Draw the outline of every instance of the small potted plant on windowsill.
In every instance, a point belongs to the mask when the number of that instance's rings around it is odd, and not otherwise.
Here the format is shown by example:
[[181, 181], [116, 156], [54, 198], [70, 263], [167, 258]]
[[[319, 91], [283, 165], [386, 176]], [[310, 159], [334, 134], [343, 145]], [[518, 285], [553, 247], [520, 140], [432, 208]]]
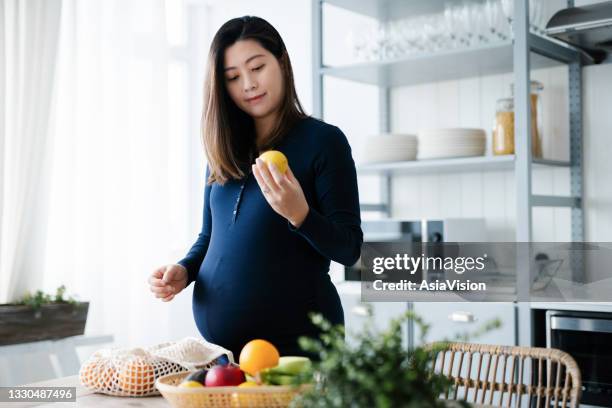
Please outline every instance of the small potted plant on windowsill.
[[27, 293], [20, 299], [12, 303], [0, 304], [0, 345], [5, 345], [63, 338], [83, 334], [85, 327], [89, 306], [89, 302], [80, 302], [71, 297], [65, 298], [65, 286], [61, 285], [56, 291], [55, 295], [46, 294], [39, 289], [35, 294]]

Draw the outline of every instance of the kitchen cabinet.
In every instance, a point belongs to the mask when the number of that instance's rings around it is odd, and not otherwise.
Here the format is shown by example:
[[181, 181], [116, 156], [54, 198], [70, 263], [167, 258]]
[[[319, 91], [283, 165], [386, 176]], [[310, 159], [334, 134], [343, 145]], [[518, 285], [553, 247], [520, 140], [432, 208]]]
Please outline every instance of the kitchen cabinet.
[[[378, 330], [384, 330], [388, 328], [391, 320], [399, 317], [408, 310], [408, 306], [406, 302], [367, 302], [361, 301], [360, 282], [344, 282], [339, 285], [338, 290], [344, 311], [345, 320], [346, 340], [348, 344], [354, 344], [355, 340], [354, 334], [363, 330], [368, 321], [372, 322], [374, 328]], [[404, 341], [406, 345], [408, 344], [407, 325], [404, 334]]]
[[[477, 338], [468, 340], [478, 343], [500, 345], [515, 345], [515, 305], [511, 303], [477, 302], [414, 302], [412, 306], [417, 315], [421, 316], [430, 327], [426, 338], [426, 342], [453, 340], [456, 335], [473, 332], [486, 322], [495, 318], [501, 321], [501, 327], [491, 331]], [[414, 336], [414, 345], [420, 345], [419, 339], [421, 334], [419, 327], [415, 325]]]
[[[355, 340], [354, 334], [363, 330], [369, 320], [376, 330], [384, 330], [388, 328], [391, 320], [399, 317], [411, 309], [430, 326], [425, 342], [452, 340], [455, 336], [469, 332], [473, 332], [486, 322], [495, 318], [501, 320], [501, 327], [471, 340], [478, 343], [500, 345], [516, 345], [516, 304], [509, 302], [418, 302], [367, 302], [361, 300], [361, 282], [342, 282], [337, 284], [338, 292], [343, 306], [345, 319], [346, 339], [349, 344], [354, 344]], [[420, 345], [419, 339], [421, 333], [417, 325], [411, 322], [407, 322], [403, 336], [405, 344]]]

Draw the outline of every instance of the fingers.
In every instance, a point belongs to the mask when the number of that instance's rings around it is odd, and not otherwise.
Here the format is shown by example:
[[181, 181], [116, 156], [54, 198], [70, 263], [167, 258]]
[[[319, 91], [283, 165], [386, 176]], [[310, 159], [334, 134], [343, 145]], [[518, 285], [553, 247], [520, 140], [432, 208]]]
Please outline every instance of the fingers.
[[252, 170], [255, 178], [259, 186], [263, 193], [263, 191], [268, 188], [267, 187], [261, 175], [257, 166], [258, 165], [252, 165]]
[[180, 290], [176, 288], [170, 283], [180, 270], [180, 268], [174, 268], [173, 265], [167, 265], [156, 269], [148, 279], [148, 282], [150, 286], [150, 291], [154, 293], [155, 297], [160, 299], [165, 302], [171, 301]]
[[162, 281], [165, 283], [167, 283], [171, 282], [174, 278], [177, 272], [177, 270], [176, 269], [171, 267], [172, 266], [167, 266], [165, 271], [163, 275]]
[[272, 162], [269, 166], [268, 164], [269, 171], [276, 184], [282, 189], [284, 189], [287, 185], [287, 180], [285, 176], [286, 175], [281, 174], [277, 167]]
[[169, 294], [174, 294], [174, 289], [172, 286], [168, 285], [164, 287], [150, 286], [150, 291], [154, 293], [157, 297], [165, 297], [171, 295]]
[[293, 184], [298, 183], [298, 182], [289, 166], [287, 166], [287, 169], [285, 174], [287, 182], [291, 184]]
[[278, 192], [280, 189], [274, 178], [270, 172], [268, 165], [261, 159], [257, 158], [253, 170], [255, 176], [262, 190], [267, 189], [272, 192]]
[[163, 287], [167, 285], [160, 279], [157, 279], [149, 278], [149, 282], [150, 286], [157, 287]]
[[154, 294], [156, 298], [158, 298], [165, 302], [172, 300], [175, 297], [176, 293], [175, 294], [174, 289], [172, 286], [168, 285], [167, 287], [159, 287], [151, 286], [150, 289]]
[[151, 276], [149, 277], [147, 281], [150, 285], [155, 286], [162, 286], [165, 284], [162, 282], [163, 274], [164, 273], [166, 266], [159, 268], [153, 272]]
[[166, 267], [164, 266], [155, 270], [149, 278], [149, 283], [151, 283], [151, 281], [157, 279], [161, 279], [165, 270]]
[[156, 270], [148, 279], [148, 281], [149, 285], [154, 286], [159, 286], [157, 287], [165, 286], [165, 284], [162, 280], [163, 274], [158, 274]]

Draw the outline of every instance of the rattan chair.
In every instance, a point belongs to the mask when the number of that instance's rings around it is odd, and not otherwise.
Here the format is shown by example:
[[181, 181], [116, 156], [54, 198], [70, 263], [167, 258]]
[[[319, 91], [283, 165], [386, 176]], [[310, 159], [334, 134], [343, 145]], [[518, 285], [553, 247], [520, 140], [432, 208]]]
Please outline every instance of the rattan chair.
[[568, 354], [560, 350], [530, 347], [497, 346], [466, 343], [434, 343], [427, 346], [439, 350], [435, 355], [434, 372], [446, 375], [454, 382], [454, 387], [442, 398], [458, 400], [498, 407], [578, 407], [581, 389], [581, 375], [575, 360]]

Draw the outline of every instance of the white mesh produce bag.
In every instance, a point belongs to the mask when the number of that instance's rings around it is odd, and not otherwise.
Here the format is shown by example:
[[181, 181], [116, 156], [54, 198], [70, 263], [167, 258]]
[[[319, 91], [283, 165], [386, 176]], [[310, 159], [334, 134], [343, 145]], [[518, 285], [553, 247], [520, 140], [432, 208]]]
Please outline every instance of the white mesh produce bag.
[[110, 395], [121, 396], [149, 396], [160, 394], [155, 386], [156, 379], [164, 375], [203, 368], [209, 368], [216, 364], [217, 360], [224, 355], [234, 364], [234, 360], [232, 352], [222, 347], [194, 337], [188, 337], [178, 341], [163, 343], [143, 348], [106, 348], [96, 351], [82, 366], [79, 372], [79, 376], [81, 384], [94, 391]]

